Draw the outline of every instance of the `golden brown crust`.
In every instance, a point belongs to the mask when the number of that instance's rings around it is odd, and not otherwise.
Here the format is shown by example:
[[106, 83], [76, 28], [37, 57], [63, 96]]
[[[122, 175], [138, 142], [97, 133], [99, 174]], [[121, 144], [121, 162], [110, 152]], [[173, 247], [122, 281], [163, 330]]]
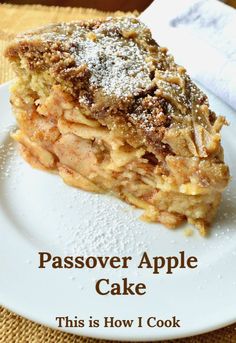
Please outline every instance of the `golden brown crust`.
[[[32, 73], [49, 73], [51, 81], [50, 89], [54, 84], [60, 84], [63, 90], [71, 95], [75, 101], [88, 105], [94, 118], [121, 117], [127, 122], [131, 122], [141, 136], [145, 137], [146, 145], [161, 158], [167, 154], [203, 157], [220, 155], [221, 150], [219, 136], [214, 127], [215, 117], [209, 109], [207, 97], [192, 82], [183, 68], [176, 65], [172, 57], [168, 54], [167, 49], [159, 47], [153, 40], [147, 27], [134, 18], [109, 18], [105, 20], [94, 20], [83, 22], [64, 23], [52, 25], [18, 36], [15, 42], [10, 45], [6, 51], [6, 55], [16, 66], [16, 71], [30, 69]], [[180, 139], [176, 132], [181, 130]], [[209, 149], [203, 146], [208, 143]]]

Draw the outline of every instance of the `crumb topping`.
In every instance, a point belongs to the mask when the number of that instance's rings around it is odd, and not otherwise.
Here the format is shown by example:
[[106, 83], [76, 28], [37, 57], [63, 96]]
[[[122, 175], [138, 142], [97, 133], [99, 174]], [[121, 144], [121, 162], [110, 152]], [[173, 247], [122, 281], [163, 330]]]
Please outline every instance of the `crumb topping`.
[[[40, 32], [40, 40], [49, 44], [59, 42], [66, 45], [71, 56], [74, 60], [77, 67], [84, 65], [87, 67], [90, 74], [90, 82], [92, 86], [101, 88], [104, 93], [108, 95], [114, 95], [120, 98], [138, 96], [142, 91], [146, 91], [152, 87], [151, 71], [146, 60], [149, 53], [144, 47], [135, 41], [136, 36], [141, 35], [147, 36], [145, 25], [134, 18], [124, 17], [118, 20], [109, 17], [105, 22], [98, 22], [91, 25], [81, 25], [77, 23], [67, 24], [66, 23], [60, 24], [47, 32]], [[28, 36], [24, 36], [33, 41], [38, 40], [39, 34]]]
[[91, 84], [97, 87], [101, 87], [104, 92], [108, 95], [115, 95], [118, 97], [126, 97], [137, 96], [142, 91], [151, 88], [152, 84], [150, 77], [150, 72], [145, 62], [145, 58], [146, 52], [139, 48], [136, 43], [131, 40], [127, 41], [125, 38], [120, 38], [118, 34], [115, 34], [111, 36], [105, 36], [103, 33], [97, 32], [97, 38], [96, 42], [88, 40], [80, 40], [70, 49], [75, 58], [77, 65], [86, 64], [91, 74], [90, 80]]
[[191, 80], [183, 67], [177, 65], [167, 49], [160, 47], [152, 38], [150, 30], [136, 18], [128, 17], [100, 20], [56, 24], [20, 35], [7, 49], [6, 55], [11, 61], [15, 62], [16, 70], [22, 69], [23, 73], [28, 70], [34, 74], [47, 73], [51, 78], [51, 86], [58, 85], [78, 103], [88, 107], [94, 119], [118, 116], [122, 116], [128, 123], [133, 125], [147, 145], [151, 146], [153, 151], [159, 151], [163, 155], [170, 153], [188, 157], [192, 156], [204, 158], [209, 156], [221, 158], [221, 149], [219, 131], [225, 122], [222, 118], [218, 120], [214, 113], [210, 111], [207, 97]]

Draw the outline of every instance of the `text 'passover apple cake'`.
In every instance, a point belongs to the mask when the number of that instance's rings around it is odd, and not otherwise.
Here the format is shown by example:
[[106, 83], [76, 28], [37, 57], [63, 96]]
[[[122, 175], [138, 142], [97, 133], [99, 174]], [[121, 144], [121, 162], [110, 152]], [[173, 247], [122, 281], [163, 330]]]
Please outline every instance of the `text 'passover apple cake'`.
[[13, 65], [17, 79], [11, 90], [11, 101], [19, 128], [13, 135], [14, 140], [19, 141], [22, 154], [31, 165], [49, 170], [56, 170], [67, 184], [92, 192], [110, 192], [139, 208], [144, 209], [143, 219], [161, 223], [170, 228], [175, 228], [186, 219], [197, 226], [203, 235], [212, 220], [220, 203], [221, 195], [229, 180], [229, 169], [224, 163], [219, 131], [226, 120], [222, 117], [217, 117], [209, 108], [207, 96], [191, 81], [184, 68], [175, 64], [173, 57], [153, 40], [149, 29], [136, 18], [121, 17], [98, 20], [57, 24], [45, 27], [19, 36], [6, 50], [6, 55]]

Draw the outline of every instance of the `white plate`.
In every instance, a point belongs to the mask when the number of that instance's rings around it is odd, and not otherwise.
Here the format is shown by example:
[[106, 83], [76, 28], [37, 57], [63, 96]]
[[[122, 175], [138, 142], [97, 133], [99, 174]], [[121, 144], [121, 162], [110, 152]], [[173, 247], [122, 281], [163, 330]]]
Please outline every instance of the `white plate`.
[[[9, 104], [8, 84], [0, 87], [1, 110], [0, 131], [0, 264], [0, 303], [10, 309], [34, 321], [56, 328], [55, 316], [75, 316], [88, 320], [90, 315], [101, 320], [105, 316], [113, 316], [119, 319], [134, 319], [140, 316], [146, 318], [153, 315], [164, 320], [174, 315], [181, 320], [181, 328], [117, 328], [72, 328], [65, 331], [77, 334], [100, 338], [127, 340], [156, 340], [176, 338], [197, 334], [222, 327], [236, 321], [236, 167], [235, 159], [236, 153], [236, 113], [208, 92], [212, 107], [218, 114], [225, 114], [231, 123], [230, 127], [223, 129], [223, 143], [225, 150], [225, 158], [231, 169], [232, 179], [230, 186], [226, 192], [210, 237], [206, 239], [200, 237], [196, 231], [193, 237], [185, 238], [183, 228], [173, 231], [165, 229], [162, 225], [145, 223], [138, 220], [139, 211], [110, 196], [90, 194], [67, 186], [57, 176], [33, 169], [19, 157], [9, 137], [10, 128], [14, 123]], [[129, 269], [123, 271], [110, 269], [100, 270], [66, 270], [38, 269], [38, 251], [49, 251], [60, 256], [69, 255], [104, 255], [134, 256]], [[151, 256], [161, 255], [165, 256], [176, 255], [183, 250], [189, 255], [198, 256], [199, 268], [191, 270], [177, 270], [173, 275], [153, 275], [150, 270], [137, 269], [135, 263], [145, 250]], [[147, 286], [147, 294], [143, 296], [101, 296], [96, 293], [94, 287], [96, 279], [105, 277], [115, 281], [125, 277], [134, 282], [145, 282]]]

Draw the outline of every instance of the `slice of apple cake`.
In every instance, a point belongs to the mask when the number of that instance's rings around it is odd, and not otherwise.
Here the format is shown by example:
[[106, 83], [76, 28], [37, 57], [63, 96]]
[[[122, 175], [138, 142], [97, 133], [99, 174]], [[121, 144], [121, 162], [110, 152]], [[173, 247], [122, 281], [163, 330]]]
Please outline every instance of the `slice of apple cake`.
[[17, 78], [11, 90], [11, 101], [19, 128], [12, 136], [19, 143], [23, 156], [31, 165], [53, 171], [57, 171], [67, 184], [89, 191], [98, 192], [110, 192], [139, 208], [144, 209], [143, 219], [161, 223], [170, 228], [175, 228], [186, 219], [197, 226], [203, 236], [211, 222], [220, 203], [221, 195], [229, 180], [229, 169], [224, 163], [219, 131], [226, 121], [223, 117], [218, 117], [210, 110], [207, 97], [191, 80], [183, 67], [176, 65], [172, 56], [154, 41], [148, 28], [135, 18], [120, 17], [101, 20], [56, 24], [20, 35], [6, 50], [6, 55], [14, 67]]

